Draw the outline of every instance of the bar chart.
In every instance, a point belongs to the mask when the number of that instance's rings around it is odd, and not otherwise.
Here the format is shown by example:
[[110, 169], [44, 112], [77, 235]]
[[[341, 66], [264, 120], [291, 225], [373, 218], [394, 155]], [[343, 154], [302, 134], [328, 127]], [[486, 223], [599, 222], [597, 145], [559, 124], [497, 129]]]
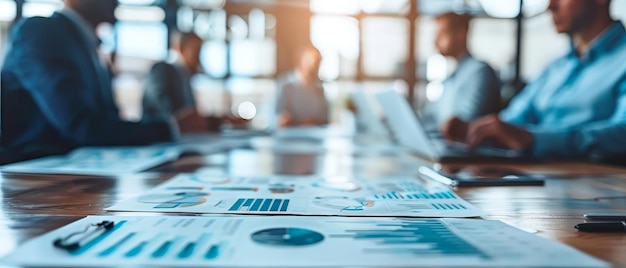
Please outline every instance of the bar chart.
[[233, 212], [239, 211], [258, 212], [284, 212], [288, 210], [290, 199], [258, 199], [250, 198], [248, 199], [240, 198], [227, 210]]
[[349, 239], [363, 243], [369, 243], [369, 247], [363, 248], [363, 251], [368, 254], [392, 255], [397, 254], [405, 255], [406, 254], [432, 257], [441, 256], [465, 256], [485, 258], [490, 258], [489, 256], [464, 240], [448, 229], [441, 221], [435, 220], [397, 221], [395, 222], [383, 223], [374, 223], [365, 221], [360, 223], [356, 222], [351, 222], [360, 228], [357, 229], [345, 230], [344, 234], [338, 234], [328, 235], [332, 239]]
[[453, 193], [448, 191], [431, 193], [427, 192], [423, 192], [401, 193], [393, 191], [388, 193], [382, 194], [378, 194], [374, 195], [374, 199], [399, 200], [409, 200], [430, 199], [457, 199], [457, 196]]

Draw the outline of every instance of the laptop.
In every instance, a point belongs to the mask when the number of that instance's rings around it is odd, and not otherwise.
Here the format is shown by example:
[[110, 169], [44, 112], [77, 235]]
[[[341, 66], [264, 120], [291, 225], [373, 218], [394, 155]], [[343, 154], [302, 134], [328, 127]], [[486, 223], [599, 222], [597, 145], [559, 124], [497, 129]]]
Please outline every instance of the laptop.
[[389, 129], [396, 140], [399, 144], [408, 148], [415, 153], [431, 161], [441, 163], [466, 162], [470, 161], [475, 162], [492, 162], [496, 161], [501, 162], [520, 162], [537, 161], [528, 155], [518, 151], [488, 146], [481, 146], [470, 152], [467, 145], [459, 142], [452, 142], [444, 140], [443, 136], [437, 133], [428, 132], [422, 123], [411, 108], [407, 100], [397, 92], [390, 90], [386, 90], [375, 95], [382, 108], [386, 116]]
[[371, 101], [362, 89], [358, 89], [351, 93], [350, 97], [355, 106], [357, 111], [355, 118], [358, 132], [364, 134], [379, 137], [388, 137], [389, 133], [382, 122], [379, 116], [375, 112], [373, 105], [376, 104]]

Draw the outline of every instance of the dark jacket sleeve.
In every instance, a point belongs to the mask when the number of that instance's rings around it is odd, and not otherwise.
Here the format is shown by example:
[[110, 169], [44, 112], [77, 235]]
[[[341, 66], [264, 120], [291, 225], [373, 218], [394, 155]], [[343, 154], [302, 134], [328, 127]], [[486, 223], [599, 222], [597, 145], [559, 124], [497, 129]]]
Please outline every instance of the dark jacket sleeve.
[[70, 43], [73, 39], [68, 35], [64, 25], [49, 19], [39, 18], [26, 20], [15, 33], [13, 44], [15, 54], [11, 56], [14, 62], [12, 71], [34, 100], [36, 104], [50, 124], [66, 139], [78, 146], [97, 145], [136, 145], [173, 140], [174, 136], [169, 123], [164, 121], [139, 123], [125, 122], [118, 117], [112, 118], [107, 113], [90, 106], [88, 99], [96, 95], [101, 96], [96, 88], [88, 88], [85, 84], [83, 75], [91, 70], [82, 70], [78, 63], [72, 60], [72, 53], [82, 53], [71, 48], [79, 47]]

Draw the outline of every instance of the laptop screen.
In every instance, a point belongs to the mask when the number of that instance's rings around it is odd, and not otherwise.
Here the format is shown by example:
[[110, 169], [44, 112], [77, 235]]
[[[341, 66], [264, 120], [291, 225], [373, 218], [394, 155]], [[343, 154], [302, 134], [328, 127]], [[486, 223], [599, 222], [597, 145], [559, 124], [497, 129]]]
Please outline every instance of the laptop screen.
[[419, 121], [406, 99], [397, 92], [390, 90], [378, 93], [376, 96], [386, 116], [389, 127], [393, 135], [399, 144], [407, 147], [419, 154], [435, 159], [439, 156], [434, 145], [429, 138], [427, 133]]

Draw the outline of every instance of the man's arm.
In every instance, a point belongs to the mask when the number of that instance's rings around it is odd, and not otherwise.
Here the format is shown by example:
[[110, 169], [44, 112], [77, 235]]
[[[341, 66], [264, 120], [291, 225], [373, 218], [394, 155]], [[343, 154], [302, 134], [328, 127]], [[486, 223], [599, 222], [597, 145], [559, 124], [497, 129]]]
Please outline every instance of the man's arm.
[[469, 125], [467, 133], [467, 140], [471, 147], [477, 146], [485, 140], [491, 140], [510, 148], [521, 150], [530, 150], [536, 158], [599, 158], [626, 153], [626, 148], [622, 145], [626, 144], [626, 82], [623, 82], [616, 94], [618, 96], [616, 109], [612, 117], [606, 120], [588, 123], [575, 128], [567, 129], [557, 128], [553, 129], [528, 127], [522, 128], [505, 122], [494, 116], [483, 118]]
[[566, 130], [537, 130], [529, 129], [529, 132], [533, 134], [535, 140], [533, 150], [534, 154], [539, 156], [556, 157], [601, 157], [626, 153], [626, 117], [626, 81], [621, 83], [618, 89], [616, 110], [610, 119], [603, 121], [586, 124], [577, 128]]
[[519, 126], [523, 126], [532, 125], [538, 123], [539, 118], [538, 118], [534, 100], [535, 100], [538, 94], [542, 94], [542, 88], [544, 88], [547, 78], [551, 76], [552, 64], [550, 67], [546, 68], [540, 76], [529, 84], [511, 100], [507, 108], [500, 112], [499, 117], [505, 122]]
[[86, 88], [79, 74], [85, 71], [70, 61], [67, 56], [79, 52], [70, 50], [67, 46], [68, 41], [54, 34], [64, 30], [52, 30], [59, 24], [49, 23], [44, 19], [37, 19], [28, 21], [20, 26], [20, 30], [16, 34], [14, 43], [17, 62], [13, 71], [28, 91], [49, 122], [67, 139], [78, 145], [126, 145], [145, 144], [172, 140], [174, 136], [169, 123], [165, 122], [139, 123], [124, 122], [118, 118], [108, 118], [105, 113], [89, 106], [86, 98], [91, 95], [89, 91], [100, 90], [95, 88]]

